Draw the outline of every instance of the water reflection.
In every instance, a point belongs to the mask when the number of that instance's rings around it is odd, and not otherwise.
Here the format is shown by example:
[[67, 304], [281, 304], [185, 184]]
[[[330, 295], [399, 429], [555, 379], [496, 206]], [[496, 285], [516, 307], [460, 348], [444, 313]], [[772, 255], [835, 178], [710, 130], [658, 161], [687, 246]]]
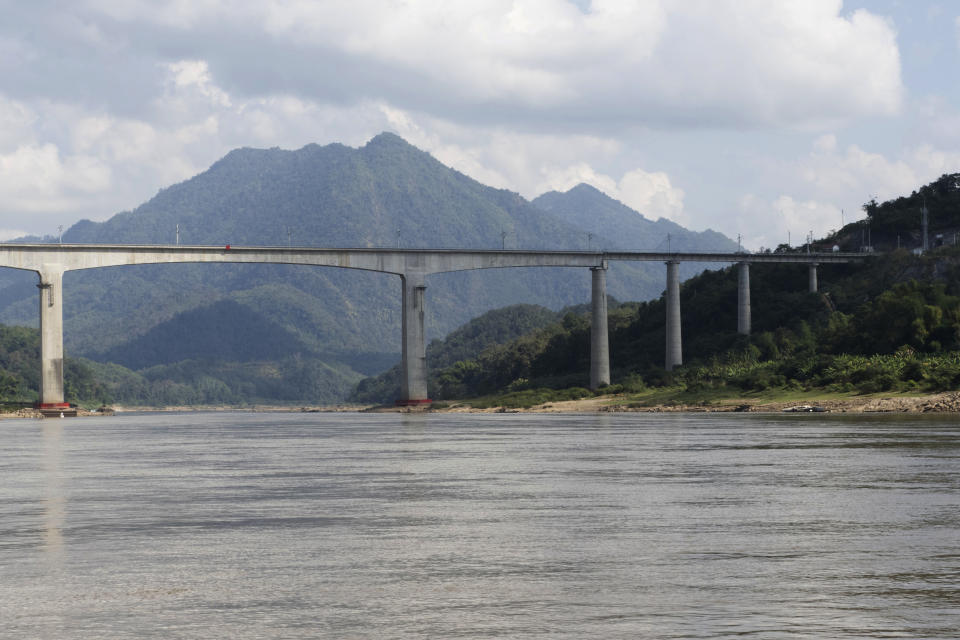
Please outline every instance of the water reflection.
[[62, 458], [62, 423], [56, 420], [44, 420], [42, 429], [43, 445], [43, 456], [42, 461], [45, 480], [45, 492], [42, 500], [43, 508], [43, 546], [49, 561], [59, 565], [62, 561], [64, 541], [63, 534], [66, 501], [63, 486]]

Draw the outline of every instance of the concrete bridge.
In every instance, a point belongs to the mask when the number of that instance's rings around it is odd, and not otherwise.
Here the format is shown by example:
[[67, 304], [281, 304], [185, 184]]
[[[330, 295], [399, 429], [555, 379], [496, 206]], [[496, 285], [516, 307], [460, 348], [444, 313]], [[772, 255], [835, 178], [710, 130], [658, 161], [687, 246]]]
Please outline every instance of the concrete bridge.
[[402, 287], [402, 357], [401, 404], [428, 403], [424, 324], [426, 276], [437, 273], [490, 268], [540, 267], [588, 267], [592, 273], [591, 388], [597, 388], [610, 383], [606, 285], [606, 272], [610, 261], [654, 261], [666, 263], [666, 348], [665, 367], [670, 370], [682, 363], [678, 267], [680, 262], [739, 263], [738, 332], [750, 334], [749, 266], [753, 263], [798, 263], [808, 265], [810, 292], [817, 292], [817, 265], [828, 263], [845, 263], [862, 259], [864, 254], [849, 253], [763, 254], [726, 253], [609, 252], [441, 249], [242, 247], [221, 246], [52, 244], [0, 244], [0, 266], [36, 272], [39, 276], [40, 301], [41, 365], [40, 408], [47, 409], [64, 408], [62, 276], [67, 271], [126, 265], [180, 263], [267, 263], [334, 267], [383, 272], [400, 276]]

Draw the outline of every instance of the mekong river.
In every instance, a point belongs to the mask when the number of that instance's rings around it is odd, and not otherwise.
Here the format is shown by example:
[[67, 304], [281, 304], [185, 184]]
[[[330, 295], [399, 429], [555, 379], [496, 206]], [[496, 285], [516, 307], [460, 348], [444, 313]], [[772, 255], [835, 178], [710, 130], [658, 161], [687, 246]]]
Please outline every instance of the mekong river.
[[67, 420], [3, 420], [0, 428], [0, 637], [22, 639], [149, 638], [795, 638], [958, 638], [960, 627], [960, 420], [957, 416], [696, 414], [544, 415], [467, 415], [194, 413], [138, 414]]

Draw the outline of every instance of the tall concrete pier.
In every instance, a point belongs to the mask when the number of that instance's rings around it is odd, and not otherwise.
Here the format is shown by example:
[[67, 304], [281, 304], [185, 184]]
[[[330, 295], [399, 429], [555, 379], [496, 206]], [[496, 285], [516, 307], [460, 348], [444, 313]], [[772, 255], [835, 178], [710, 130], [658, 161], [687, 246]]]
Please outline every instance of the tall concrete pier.
[[746, 335], [750, 335], [751, 331], [751, 312], [749, 263], [741, 262], [738, 266], [738, 311], [737, 330], [739, 334]]
[[400, 404], [420, 404], [429, 403], [427, 391], [427, 370], [425, 352], [425, 334], [424, 330], [425, 308], [425, 274], [421, 272], [409, 272], [400, 276], [403, 284], [402, 307], [402, 351], [401, 374], [401, 395]]
[[592, 297], [591, 354], [590, 388], [594, 390], [610, 384], [608, 325], [606, 282], [607, 267], [604, 262], [604, 266], [591, 268], [592, 276]]
[[811, 263], [808, 267], [808, 277], [809, 293], [818, 293], [818, 275], [817, 271], [818, 263]]
[[63, 374], [64, 363], [62, 334], [63, 330], [63, 301], [62, 284], [63, 270], [56, 265], [45, 265], [39, 273], [39, 315], [41, 342], [41, 375], [39, 401], [41, 409], [54, 409], [65, 408]]
[[679, 281], [679, 261], [667, 261], [666, 314], [666, 345], [665, 368], [668, 372], [682, 364], [681, 315], [680, 310]]

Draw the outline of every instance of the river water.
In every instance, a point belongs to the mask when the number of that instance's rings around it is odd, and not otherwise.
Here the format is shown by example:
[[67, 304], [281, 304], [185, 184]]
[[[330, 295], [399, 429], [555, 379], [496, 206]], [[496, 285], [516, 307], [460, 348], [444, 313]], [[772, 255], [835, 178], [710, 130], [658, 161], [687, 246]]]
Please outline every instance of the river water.
[[692, 414], [552, 415], [246, 414], [126, 414], [71, 420], [5, 420], [0, 429], [0, 637], [21, 639], [170, 638], [958, 638], [960, 626], [960, 421], [956, 416]]

